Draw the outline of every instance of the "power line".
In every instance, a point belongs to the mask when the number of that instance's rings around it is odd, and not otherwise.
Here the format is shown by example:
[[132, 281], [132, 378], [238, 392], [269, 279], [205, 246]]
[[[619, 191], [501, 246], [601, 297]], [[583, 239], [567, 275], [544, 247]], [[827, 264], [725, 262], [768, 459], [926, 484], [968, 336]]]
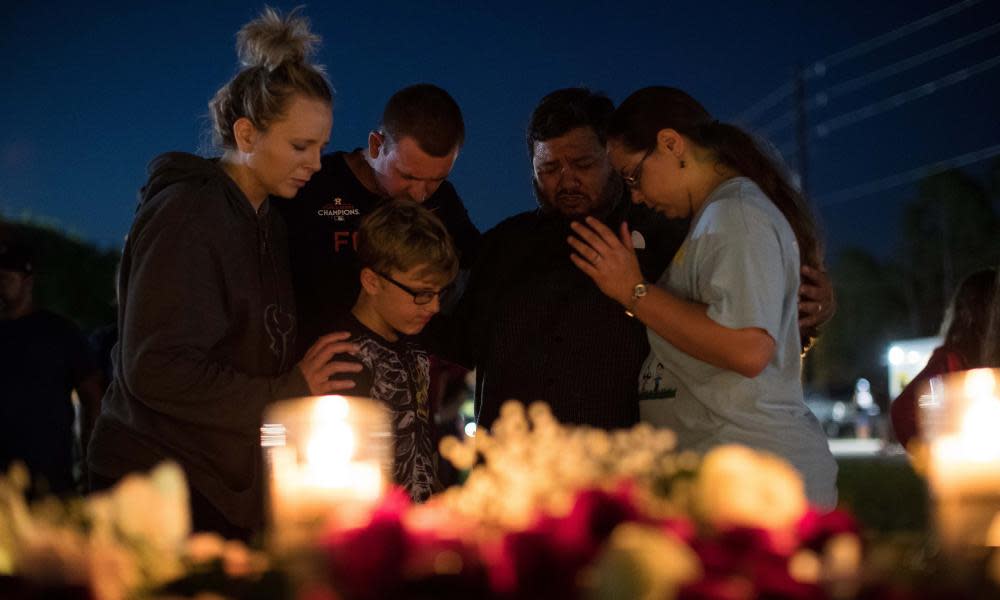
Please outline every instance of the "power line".
[[735, 121], [744, 123], [751, 122], [792, 94], [794, 87], [793, 83], [789, 81], [775, 89], [759, 101], [735, 117]]
[[926, 51], [909, 57], [865, 75], [831, 86], [824, 92], [815, 96], [813, 107], [826, 103], [820, 97], [823, 93], [828, 97], [836, 97], [859, 89], [863, 87], [940, 57], [1000, 32], [1000, 21], [981, 30], [956, 39]]
[[[802, 75], [807, 79], [824, 76], [828, 68], [870, 52], [889, 43], [934, 24], [944, 19], [981, 2], [983, 0], [965, 0], [956, 4], [916, 20], [884, 34], [877, 36], [814, 62]], [[734, 118], [736, 122], [750, 123], [791, 95], [795, 89], [793, 82], [789, 81], [776, 88]]]
[[946, 8], [921, 18], [846, 49], [830, 55], [814, 63], [819, 68], [812, 70], [818, 75], [823, 75], [826, 69], [870, 52], [894, 41], [937, 23], [946, 18], [952, 16], [981, 2], [983, 0], [964, 0]]
[[761, 135], [770, 135], [778, 132], [792, 125], [796, 120], [796, 113], [790, 110], [784, 113], [780, 116], [765, 124], [756, 130]]
[[796, 124], [797, 160], [799, 180], [799, 186], [804, 195], [808, 195], [810, 189], [809, 184], [809, 155], [808, 148], [809, 128], [805, 103], [805, 79], [800, 70], [795, 80], [796, 86]]
[[[828, 105], [829, 100], [857, 90], [962, 48], [1000, 32], [1000, 22], [978, 31], [955, 39], [934, 48], [906, 58], [897, 62], [869, 73], [832, 86], [821, 92], [812, 95], [805, 104], [807, 111]], [[769, 135], [780, 131], [792, 125], [795, 121], [795, 114], [791, 111], [787, 111], [756, 129], [762, 134]], [[792, 83], [787, 86], [792, 90]]]
[[824, 137], [834, 131], [896, 108], [914, 100], [924, 97], [968, 79], [1000, 65], [1000, 54], [972, 66], [957, 70], [945, 76], [855, 110], [847, 112], [822, 122], [815, 127], [815, 131], [820, 137]]
[[923, 178], [949, 169], [960, 168], [1000, 155], [1000, 143], [975, 151], [957, 156], [869, 182], [823, 195], [816, 200], [817, 206], [827, 206], [848, 201], [918, 180]]

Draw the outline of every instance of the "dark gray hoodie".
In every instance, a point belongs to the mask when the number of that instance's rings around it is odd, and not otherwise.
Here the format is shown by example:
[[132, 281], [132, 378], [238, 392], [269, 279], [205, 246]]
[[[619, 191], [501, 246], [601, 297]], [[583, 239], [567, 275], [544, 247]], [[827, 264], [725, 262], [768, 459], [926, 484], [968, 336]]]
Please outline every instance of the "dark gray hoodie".
[[283, 223], [266, 200], [257, 212], [217, 162], [182, 153], [168, 153], [150, 163], [149, 178], [123, 252], [118, 285], [120, 338], [113, 351], [114, 379], [108, 391], [89, 448], [89, 467], [96, 473], [113, 479], [168, 458], [180, 462], [192, 485], [237, 526], [254, 529], [262, 524], [261, 470], [259, 428], [264, 407], [275, 399], [308, 394], [308, 387], [299, 370], [290, 364], [294, 347], [295, 311], [289, 273], [286, 233]]

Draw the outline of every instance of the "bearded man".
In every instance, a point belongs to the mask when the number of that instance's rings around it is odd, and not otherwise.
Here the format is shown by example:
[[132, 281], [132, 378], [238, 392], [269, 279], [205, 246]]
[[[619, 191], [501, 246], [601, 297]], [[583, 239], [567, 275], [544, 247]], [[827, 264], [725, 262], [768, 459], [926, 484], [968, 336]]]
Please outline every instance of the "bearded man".
[[563, 422], [585, 424], [608, 429], [632, 426], [639, 418], [637, 394], [639, 369], [649, 350], [644, 325], [626, 316], [617, 302], [610, 300], [569, 261], [569, 223], [589, 215], [599, 218], [616, 231], [622, 221], [629, 222], [645, 277], [654, 280], [665, 268], [684, 237], [687, 221], [668, 221], [643, 206], [632, 204], [621, 180], [608, 162], [605, 150], [605, 124], [615, 106], [606, 96], [577, 88], [557, 91], [545, 97], [534, 111], [527, 132], [527, 143], [532, 162], [538, 209], [510, 217], [486, 233], [466, 290], [453, 316], [435, 327], [439, 353], [477, 370], [477, 419], [479, 426], [489, 427], [499, 414], [501, 402], [513, 398], [528, 402], [543, 400], [549, 403], [556, 418]]

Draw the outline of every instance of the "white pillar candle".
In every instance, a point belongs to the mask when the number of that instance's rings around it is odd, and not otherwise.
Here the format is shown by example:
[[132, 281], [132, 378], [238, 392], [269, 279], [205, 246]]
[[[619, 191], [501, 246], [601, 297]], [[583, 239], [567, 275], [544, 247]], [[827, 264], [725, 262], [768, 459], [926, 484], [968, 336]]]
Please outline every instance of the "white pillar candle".
[[944, 384], [923, 410], [935, 410], [936, 430], [928, 436], [929, 457], [928, 470], [930, 489], [935, 505], [936, 527], [943, 543], [950, 549], [982, 547], [987, 544], [987, 533], [1000, 508], [1000, 398], [998, 394], [1000, 370], [976, 369], [950, 375], [944, 378]]
[[269, 482], [271, 542], [276, 549], [285, 550], [308, 544], [317, 535], [334, 527], [344, 527], [361, 524], [384, 491], [391, 458], [391, 435], [387, 414], [381, 406], [367, 399], [338, 396], [323, 396], [298, 399], [277, 403], [267, 412], [265, 425], [261, 428]]

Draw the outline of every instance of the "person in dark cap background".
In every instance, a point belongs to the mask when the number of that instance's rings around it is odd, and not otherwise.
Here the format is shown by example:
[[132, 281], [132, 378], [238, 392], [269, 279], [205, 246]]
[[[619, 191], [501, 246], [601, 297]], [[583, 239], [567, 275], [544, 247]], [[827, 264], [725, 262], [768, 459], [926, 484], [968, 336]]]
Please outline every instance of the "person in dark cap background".
[[24, 244], [0, 241], [0, 384], [0, 421], [5, 429], [0, 434], [0, 469], [6, 470], [13, 461], [23, 461], [31, 472], [35, 492], [50, 492], [61, 495], [72, 494], [77, 488], [73, 471], [74, 425], [75, 413], [72, 402], [72, 392], [76, 390], [80, 404], [80, 423], [81, 451], [85, 450], [93, 422], [100, 409], [102, 383], [100, 373], [92, 361], [85, 338], [72, 321], [46, 310], [36, 309], [34, 302], [35, 266], [30, 250]]

